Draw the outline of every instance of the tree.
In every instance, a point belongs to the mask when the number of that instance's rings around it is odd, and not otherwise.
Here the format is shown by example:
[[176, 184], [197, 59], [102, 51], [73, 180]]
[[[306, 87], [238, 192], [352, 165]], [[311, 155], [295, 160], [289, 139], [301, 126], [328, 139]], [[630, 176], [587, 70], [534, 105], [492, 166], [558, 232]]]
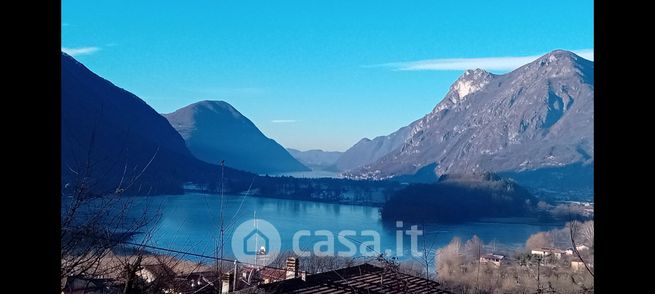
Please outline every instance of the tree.
[[62, 193], [61, 250], [61, 257], [60, 278], [64, 279], [69, 276], [96, 276], [102, 274], [100, 263], [111, 251], [124, 241], [141, 231], [149, 221], [145, 213], [136, 218], [129, 217], [128, 213], [131, 207], [130, 202], [119, 197], [121, 189], [120, 185], [113, 191], [100, 196], [92, 194], [92, 182], [88, 176], [80, 176], [78, 181], [68, 186]]
[[448, 279], [453, 276], [453, 275], [462, 263], [461, 248], [461, 239], [458, 237], [454, 237], [449, 244], [442, 249], [438, 250], [436, 259], [437, 265], [437, 275], [444, 279]]
[[477, 235], [472, 235], [474, 236], [470, 239], [465, 242], [464, 247], [464, 253], [465, 255], [469, 261], [474, 260], [479, 260], [481, 253], [481, 249], [483, 245], [481, 240], [480, 239]]
[[[421, 251], [422, 252], [420, 260], [424, 268], [425, 279], [431, 279], [430, 267], [434, 265], [436, 259], [437, 253], [435, 249], [436, 240], [433, 240], [428, 243], [427, 238], [422, 238], [423, 241]], [[436, 272], [435, 275], [436, 277]]]
[[552, 247], [554, 244], [552, 236], [549, 232], [540, 232], [530, 236], [526, 242], [526, 250], [529, 251], [540, 248], [545, 247]]
[[[104, 166], [120, 164], [121, 159], [98, 159], [94, 155], [95, 127], [90, 136], [85, 160], [78, 162], [61, 162], [67, 168], [61, 178], [69, 181], [64, 184], [60, 196], [62, 200], [61, 215], [61, 251], [60, 278], [64, 280], [70, 276], [84, 276], [93, 277], [100, 276], [106, 273], [107, 269], [101, 266], [102, 261], [120, 244], [139, 232], [149, 223], [149, 217], [146, 212], [135, 217], [130, 217], [131, 202], [120, 196], [138, 183], [140, 178], [157, 156], [158, 149], [143, 167], [131, 166], [128, 159], [124, 157], [123, 170], [115, 185], [108, 185], [98, 180], [107, 177], [116, 178], [105, 174]], [[114, 161], [99, 163], [96, 159]]]
[[[570, 231], [570, 238], [572, 246], [572, 249], [575, 255], [583, 264], [588, 273], [594, 278], [594, 273], [591, 269], [588, 264], [583, 258], [577, 247], [576, 243], [575, 238], [578, 232], [578, 227], [581, 225], [576, 221], [571, 221], [568, 226]], [[587, 238], [591, 238], [593, 241], [593, 223], [592, 225], [592, 229], [586, 228], [587, 232], [584, 234], [591, 234], [591, 236], [587, 235]]]
[[582, 244], [587, 244], [591, 247], [593, 247], [594, 243], [594, 222], [592, 221], [588, 221], [583, 223], [578, 223], [577, 227], [575, 231], [577, 234], [579, 238], [579, 242], [584, 243]]

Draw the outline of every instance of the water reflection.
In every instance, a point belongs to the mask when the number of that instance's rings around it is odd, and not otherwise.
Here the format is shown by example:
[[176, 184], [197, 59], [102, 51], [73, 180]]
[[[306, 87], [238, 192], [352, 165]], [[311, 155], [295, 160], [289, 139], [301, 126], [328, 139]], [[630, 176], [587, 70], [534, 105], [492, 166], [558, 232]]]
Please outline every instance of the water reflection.
[[[223, 197], [223, 218], [227, 227], [226, 241], [234, 228], [245, 221], [251, 220], [256, 213], [257, 218], [267, 220], [275, 226], [281, 235], [283, 250], [292, 250], [292, 237], [298, 230], [327, 230], [336, 235], [345, 230], [363, 231], [372, 229], [380, 233], [383, 251], [389, 249], [395, 252], [397, 229], [394, 222], [382, 223], [377, 207], [347, 205], [280, 199], [244, 197], [237, 194]], [[204, 254], [213, 255], [216, 249], [219, 225], [221, 201], [218, 195], [188, 194], [182, 195], [128, 198], [131, 203], [130, 212], [137, 216], [145, 210], [154, 217], [147, 231], [152, 245]], [[455, 235], [465, 240], [477, 234], [486, 243], [495, 240], [499, 244], [517, 248], [522, 247], [529, 236], [534, 233], [553, 228], [523, 224], [476, 223], [452, 224], [415, 224], [404, 222], [401, 230], [409, 230], [411, 225], [417, 225], [425, 230], [422, 240], [438, 247], [446, 245]], [[312, 244], [323, 239], [315, 237], [302, 238], [301, 248], [312, 248]], [[405, 249], [409, 250], [410, 237], [403, 233]], [[227, 241], [226, 246], [226, 256], [232, 255]], [[359, 235], [353, 238], [362, 241], [368, 241]], [[337, 250], [344, 249], [337, 244]]]

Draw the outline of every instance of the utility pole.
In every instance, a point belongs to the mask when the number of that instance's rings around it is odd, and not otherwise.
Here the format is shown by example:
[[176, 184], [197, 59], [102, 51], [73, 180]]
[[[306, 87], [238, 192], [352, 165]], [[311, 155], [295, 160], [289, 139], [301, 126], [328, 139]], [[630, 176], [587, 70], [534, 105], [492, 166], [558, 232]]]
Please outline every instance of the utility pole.
[[479, 276], [481, 263], [480, 257], [481, 259], [481, 242], [478, 242], [478, 264], [476, 276], [476, 289], [478, 289]]
[[224, 186], [224, 160], [222, 160], [221, 163], [221, 174], [220, 201], [220, 226], [221, 242], [220, 246], [221, 246], [220, 250], [221, 264], [222, 266], [222, 261], [224, 253], [224, 216], [223, 206]]
[[538, 257], [537, 259], [538, 263], [537, 268], [537, 279], [538, 285], [537, 293], [541, 293], [540, 278], [540, 267], [541, 257]]
[[258, 232], [258, 228], [256, 216], [256, 211], [257, 210], [253, 211], [253, 224], [256, 231], [255, 238], [255, 265], [257, 268], [258, 264], [259, 246], [258, 241], [258, 237], [259, 233]]
[[220, 287], [221, 292], [222, 290], [222, 275], [222, 268], [224, 253], [224, 216], [223, 209], [224, 175], [224, 160], [221, 160], [220, 164], [221, 166], [220, 192], [220, 211], [219, 209], [220, 217], [220, 226], [219, 230], [220, 234], [219, 255], [219, 260], [217, 263], [217, 270]]
[[237, 261], [235, 258], [234, 263], [234, 271], [233, 288], [236, 292], [237, 288]]

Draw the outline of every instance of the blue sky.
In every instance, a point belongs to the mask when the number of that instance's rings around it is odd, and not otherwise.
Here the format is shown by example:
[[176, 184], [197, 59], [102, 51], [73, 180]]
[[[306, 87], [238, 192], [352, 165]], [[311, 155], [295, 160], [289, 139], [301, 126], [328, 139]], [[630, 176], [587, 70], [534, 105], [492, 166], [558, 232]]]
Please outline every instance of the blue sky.
[[452, 82], [468, 67], [483, 67], [495, 73], [506, 72], [529, 58], [556, 49], [575, 50], [589, 57], [593, 48], [593, 0], [561, 1], [357, 1], [313, 0], [291, 1], [260, 1], [244, 0], [222, 1], [80, 1], [62, 0], [62, 48], [99, 75], [141, 97], [158, 112], [166, 113], [200, 100], [226, 100], [249, 118], [267, 135], [285, 146], [301, 149], [345, 150], [361, 138], [388, 134], [428, 113], [444, 96]]

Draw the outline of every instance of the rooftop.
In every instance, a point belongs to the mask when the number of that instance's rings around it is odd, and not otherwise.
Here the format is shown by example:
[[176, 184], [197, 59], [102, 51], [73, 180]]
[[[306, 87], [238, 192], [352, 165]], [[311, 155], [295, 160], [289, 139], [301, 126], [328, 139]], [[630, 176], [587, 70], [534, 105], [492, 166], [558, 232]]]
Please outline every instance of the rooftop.
[[533, 249], [533, 251], [537, 251], [552, 252], [563, 252], [562, 250], [555, 248], [545, 247], [541, 247], [543, 248]]
[[499, 260], [504, 258], [504, 256], [503, 255], [493, 254], [486, 254], [482, 256], [481, 257], [481, 258], [490, 259], [499, 259]]
[[247, 293], [321, 293], [325, 294], [340, 293], [453, 293], [444, 289], [440, 284], [435, 281], [413, 276], [406, 274], [387, 271], [384, 268], [369, 264], [361, 264], [363, 265], [354, 266], [341, 269], [307, 276], [305, 280], [298, 278], [290, 279], [268, 284], [260, 285], [255, 288], [245, 289], [238, 292]]

